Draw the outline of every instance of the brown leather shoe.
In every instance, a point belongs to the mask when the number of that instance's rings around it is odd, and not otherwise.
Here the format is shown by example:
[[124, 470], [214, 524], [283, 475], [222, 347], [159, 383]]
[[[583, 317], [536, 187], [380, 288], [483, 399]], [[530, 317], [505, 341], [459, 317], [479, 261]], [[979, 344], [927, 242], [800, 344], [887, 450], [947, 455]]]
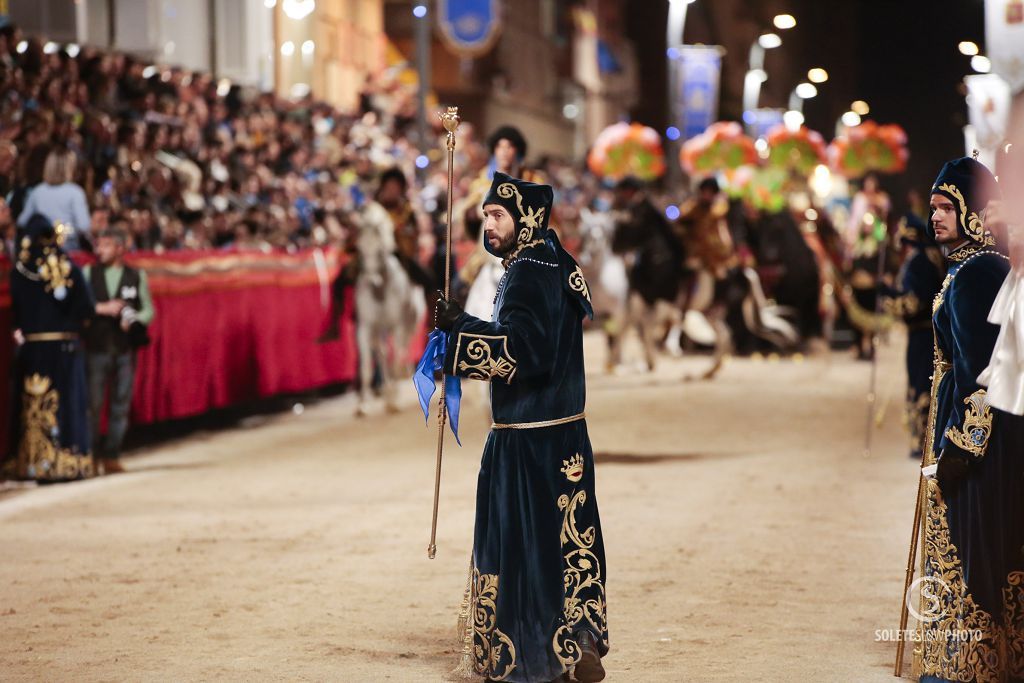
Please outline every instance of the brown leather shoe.
[[101, 462], [103, 473], [106, 475], [121, 473], [125, 472], [125, 470], [118, 459], [103, 459]]
[[573, 679], [579, 683], [596, 683], [603, 680], [606, 675], [593, 634], [588, 631], [584, 631], [574, 635], [580, 647], [582, 653], [581, 658], [575, 666], [573, 673]]

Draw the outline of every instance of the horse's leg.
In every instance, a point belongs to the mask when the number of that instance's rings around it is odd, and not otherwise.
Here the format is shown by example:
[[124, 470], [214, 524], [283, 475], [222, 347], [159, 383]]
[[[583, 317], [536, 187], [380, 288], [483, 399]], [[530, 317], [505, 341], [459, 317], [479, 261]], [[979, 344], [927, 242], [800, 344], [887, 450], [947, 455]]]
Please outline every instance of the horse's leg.
[[[397, 398], [398, 386], [396, 380], [401, 374], [404, 363], [404, 356], [408, 349], [408, 342], [403, 340], [401, 344], [393, 340], [390, 357], [384, 359], [383, 368], [383, 382], [382, 393], [385, 400], [385, 406], [388, 413], [395, 413], [399, 411]], [[386, 351], [388, 345], [383, 345]]]
[[612, 314], [605, 323], [604, 327], [608, 344], [608, 354], [606, 362], [606, 370], [611, 374], [622, 362], [622, 346], [627, 331], [631, 324], [630, 301], [632, 295], [627, 295], [627, 299], [616, 306]]
[[732, 346], [731, 333], [725, 321], [725, 310], [723, 306], [716, 305], [708, 313], [708, 319], [716, 333], [716, 338], [712, 365], [704, 374], [702, 378], [706, 380], [713, 379], [723, 365], [726, 358], [731, 351]]
[[369, 328], [372, 323], [368, 320], [357, 324], [356, 337], [359, 359], [359, 397], [357, 409], [357, 416], [363, 416], [367, 414], [366, 410], [370, 395], [373, 377], [374, 357], [374, 352], [372, 340], [372, 332]]
[[646, 364], [648, 371], [653, 372], [655, 368], [655, 334], [658, 321], [657, 310], [657, 305], [648, 305], [646, 302], [640, 301], [640, 305], [642, 306], [641, 313], [638, 317], [639, 323], [639, 330]]

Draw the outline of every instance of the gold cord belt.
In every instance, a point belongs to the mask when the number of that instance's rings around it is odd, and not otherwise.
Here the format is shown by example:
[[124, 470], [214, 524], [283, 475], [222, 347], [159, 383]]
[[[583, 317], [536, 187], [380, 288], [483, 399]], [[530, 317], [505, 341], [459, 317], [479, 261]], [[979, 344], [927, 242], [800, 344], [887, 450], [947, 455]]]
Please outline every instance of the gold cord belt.
[[576, 415], [568, 417], [551, 420], [535, 422], [517, 423], [510, 424], [492, 423], [491, 429], [513, 429], [517, 430], [541, 428], [565, 424], [585, 419], [586, 415], [584, 412]]
[[77, 333], [69, 332], [44, 332], [42, 333], [33, 333], [25, 336], [26, 342], [68, 341], [78, 340], [79, 336]]

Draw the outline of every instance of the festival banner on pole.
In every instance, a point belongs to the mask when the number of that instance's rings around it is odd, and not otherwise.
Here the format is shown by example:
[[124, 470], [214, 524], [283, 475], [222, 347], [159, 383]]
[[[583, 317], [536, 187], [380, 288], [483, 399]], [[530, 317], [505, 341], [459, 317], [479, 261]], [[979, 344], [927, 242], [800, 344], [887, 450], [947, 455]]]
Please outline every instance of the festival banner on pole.
[[1000, 75], [1009, 84], [1012, 94], [1024, 90], [1024, 0], [985, 0], [985, 39], [987, 54], [992, 64], [992, 73]]
[[682, 46], [679, 51], [680, 106], [681, 116], [680, 127], [685, 141], [701, 134], [718, 118], [718, 101], [721, 66], [721, 48], [717, 46]]
[[964, 81], [967, 87], [967, 103], [970, 124], [974, 127], [978, 143], [982, 148], [995, 149], [1001, 146], [1007, 136], [1012, 97], [1010, 85], [999, 75], [990, 73], [965, 76]]
[[500, 34], [501, 26], [499, 4], [498, 0], [438, 0], [437, 4], [440, 33], [447, 47], [460, 57], [467, 58], [479, 56], [489, 51]]

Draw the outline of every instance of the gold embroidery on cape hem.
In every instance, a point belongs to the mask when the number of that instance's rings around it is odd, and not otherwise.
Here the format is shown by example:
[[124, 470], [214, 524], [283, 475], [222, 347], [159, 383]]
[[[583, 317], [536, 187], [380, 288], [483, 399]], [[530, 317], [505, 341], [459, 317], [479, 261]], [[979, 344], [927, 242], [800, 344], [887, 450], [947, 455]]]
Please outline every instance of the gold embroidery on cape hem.
[[1004, 619], [1006, 631], [1006, 648], [1009, 659], [1008, 666], [1010, 675], [1016, 679], [1024, 678], [1024, 571], [1014, 571], [1007, 576], [1007, 585], [1003, 589]]
[[568, 283], [572, 290], [581, 293], [590, 303], [591, 297], [588, 286], [583, 273], [581, 267], [577, 265], [575, 270], [569, 277]]
[[552, 643], [556, 658], [566, 667], [576, 664], [581, 656], [579, 645], [572, 636], [584, 619], [600, 637], [603, 644], [607, 645], [607, 622], [605, 596], [600, 564], [591, 549], [596, 540], [596, 530], [592, 526], [582, 531], [578, 529], [575, 518], [576, 509], [586, 503], [587, 495], [584, 489], [571, 495], [563, 494], [557, 500], [559, 510], [563, 512], [563, 523], [560, 538], [565, 553], [563, 569], [564, 597], [563, 616], [565, 623], [556, 630]]
[[516, 649], [510, 638], [496, 627], [497, 620], [496, 605], [499, 577], [494, 574], [482, 574], [474, 566], [472, 580], [472, 594], [470, 605], [472, 628], [472, 647], [475, 672], [496, 681], [505, 680], [516, 667]]
[[35, 373], [25, 378], [24, 383], [21, 421], [22, 433], [18, 450], [18, 469], [20, 477], [41, 480], [64, 480], [91, 477], [93, 473], [93, 460], [91, 454], [79, 454], [65, 448], [60, 448], [58, 442], [59, 424], [57, 415], [60, 399], [59, 391], [52, 387], [51, 378]]
[[988, 403], [986, 390], [980, 389], [963, 400], [967, 406], [962, 427], [951, 426], [946, 432], [946, 436], [953, 443], [962, 449], [980, 458], [985, 454], [987, 443], [991, 435], [993, 418], [991, 409]]
[[[454, 360], [453, 375], [464, 371], [466, 378], [487, 381], [496, 377], [510, 383], [516, 371], [516, 362], [507, 351], [507, 336], [503, 335], [499, 336], [479, 335], [464, 332], [459, 334]], [[500, 354], [496, 358], [490, 342], [500, 341]], [[465, 356], [469, 358], [460, 360], [462, 352], [463, 337], [468, 340], [465, 349]]]
[[[931, 606], [921, 614], [936, 614], [932, 621], [921, 624], [922, 640], [921, 646], [923, 674], [955, 681], [974, 681], [978, 683], [994, 683], [1001, 680], [999, 647], [1000, 631], [990, 615], [976, 604], [965, 583], [958, 549], [951, 541], [946, 515], [947, 510], [936, 481], [928, 480], [926, 496], [924, 575], [937, 583]], [[970, 637], [956, 639], [955, 634], [968, 633]]]

